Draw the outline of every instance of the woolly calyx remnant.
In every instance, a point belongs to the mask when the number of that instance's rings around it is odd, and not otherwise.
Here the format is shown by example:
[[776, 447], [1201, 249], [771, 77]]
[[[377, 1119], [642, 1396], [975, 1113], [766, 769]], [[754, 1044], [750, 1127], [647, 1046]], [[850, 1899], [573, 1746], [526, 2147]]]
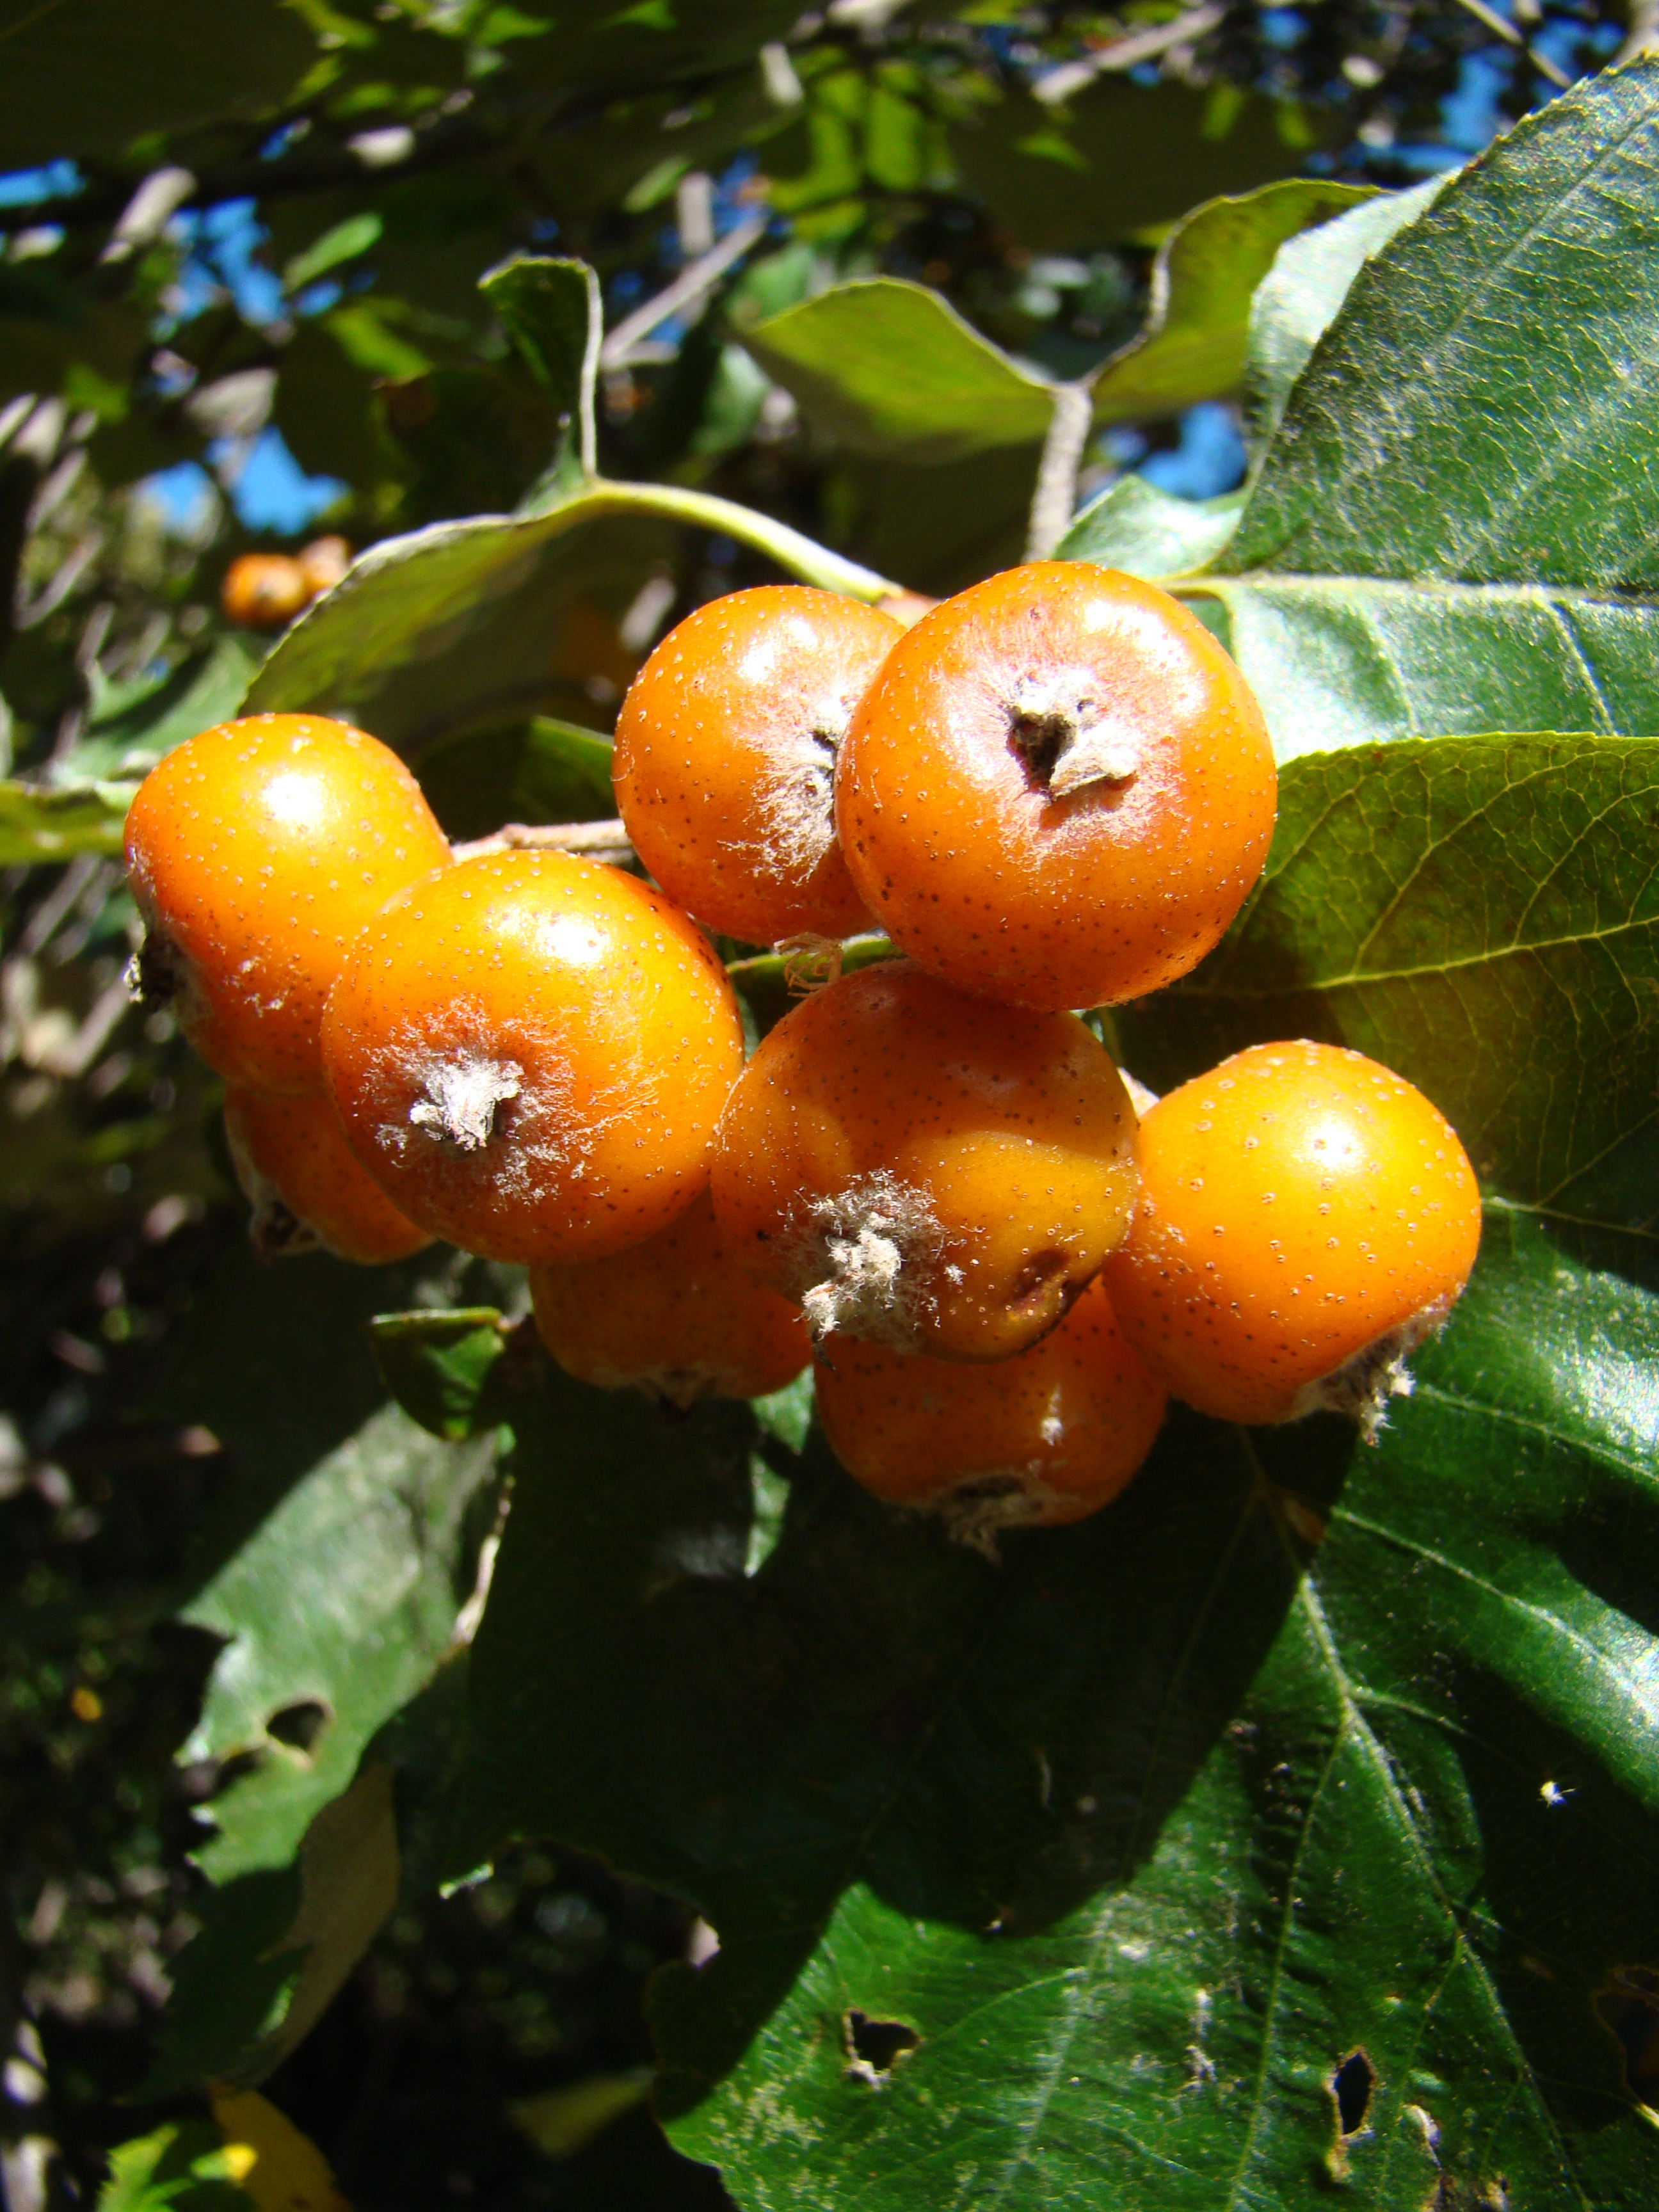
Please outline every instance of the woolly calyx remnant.
[[520, 1096], [524, 1071], [516, 1062], [467, 1057], [438, 1062], [425, 1073], [422, 1093], [408, 1109], [410, 1124], [459, 1151], [471, 1153], [483, 1150], [494, 1133], [499, 1108]]
[[1449, 1295], [1437, 1299], [1394, 1328], [1388, 1330], [1328, 1374], [1304, 1387], [1285, 1419], [1295, 1421], [1319, 1410], [1336, 1413], [1356, 1421], [1366, 1444], [1376, 1444], [1391, 1398], [1411, 1396], [1414, 1382], [1405, 1363], [1409, 1354], [1442, 1328], [1455, 1299]]
[[1036, 1467], [974, 1474], [915, 1510], [937, 1518], [952, 1540], [975, 1551], [994, 1565], [1000, 1563], [1000, 1538], [1007, 1529], [1047, 1525], [1057, 1518], [1058, 1494], [1045, 1483]]
[[900, 1350], [914, 1350], [918, 1323], [934, 1304], [933, 1282], [947, 1242], [927, 1192], [885, 1170], [859, 1177], [841, 1191], [813, 1199], [799, 1271], [806, 1285], [800, 1300], [813, 1341], [819, 1344], [836, 1332]]

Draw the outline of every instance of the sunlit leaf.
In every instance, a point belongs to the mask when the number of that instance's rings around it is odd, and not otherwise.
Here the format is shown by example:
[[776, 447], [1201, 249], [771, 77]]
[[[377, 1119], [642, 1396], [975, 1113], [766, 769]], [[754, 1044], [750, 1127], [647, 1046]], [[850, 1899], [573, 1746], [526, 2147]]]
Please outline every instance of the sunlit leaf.
[[1257, 287], [1249, 310], [1248, 389], [1251, 434], [1262, 446], [1277, 428], [1290, 392], [1317, 342], [1334, 319], [1364, 263], [1431, 204], [1449, 179], [1445, 173], [1407, 191], [1371, 197], [1316, 230], [1288, 239]]
[[198, 1855], [213, 1881], [288, 1864], [313, 1815], [347, 1785], [374, 1731], [428, 1681], [450, 1645], [482, 1530], [468, 1511], [492, 1471], [491, 1443], [442, 1444], [389, 1401], [371, 1357], [366, 1322], [379, 1306], [414, 1287], [416, 1269], [356, 1269], [315, 1254], [268, 1268], [240, 1254], [224, 1270], [180, 1345], [168, 1409], [210, 1427], [233, 1454], [234, 1474], [199, 1530], [192, 1589], [180, 1617], [224, 1638], [187, 1756], [221, 1759], [252, 1754], [248, 1766], [207, 1808], [219, 1832]]
[[1153, 273], [1151, 309], [1143, 332], [1106, 363], [1092, 383], [1095, 421], [1103, 423], [1174, 413], [1200, 400], [1225, 397], [1237, 389], [1243, 375], [1253, 295], [1286, 241], [1370, 199], [1370, 194], [1352, 186], [1299, 179], [1267, 185], [1243, 198], [1214, 200], [1182, 219], [1160, 248]]
[[578, 482], [595, 472], [594, 390], [603, 318], [598, 278], [583, 262], [519, 255], [489, 270], [480, 281], [481, 288], [566, 428], [567, 443], [562, 454], [549, 456], [549, 484]]
[[1151, 579], [1175, 577], [1202, 569], [1229, 542], [1243, 508], [1243, 494], [1231, 494], [1201, 502], [1165, 494], [1136, 473], [1119, 478], [1079, 513], [1056, 550], [1056, 557], [1087, 561]]
[[[1281, 758], [1374, 739], [1499, 730], [1659, 731], [1659, 584], [1650, 493], [1655, 306], [1642, 274], [1659, 228], [1659, 66], [1647, 61], [1585, 82], [1518, 125], [1366, 259], [1288, 396], [1234, 537], [1214, 560], [1215, 589], [1233, 651], [1261, 699]], [[1318, 259], [1322, 239], [1342, 248], [1340, 268], [1308, 270], [1305, 289], [1280, 272], [1275, 358], [1288, 369], [1327, 313], [1369, 225], [1413, 208], [1377, 202], [1291, 252]]]
[[1659, 233], [1659, 177], [1651, 157], [1659, 121], [1659, 66], [1648, 63], [1589, 81], [1520, 124], [1364, 266], [1291, 398], [1225, 566], [1473, 584], [1542, 584], [1613, 596], [1659, 584], [1650, 495], [1649, 432], [1659, 366], [1650, 339], [1659, 312], [1644, 273]]
[[955, 459], [986, 449], [1041, 441], [1053, 410], [1049, 386], [976, 332], [940, 295], [918, 284], [884, 276], [853, 280], [747, 329], [742, 340], [770, 377], [792, 392], [810, 419], [855, 452], [928, 462]]

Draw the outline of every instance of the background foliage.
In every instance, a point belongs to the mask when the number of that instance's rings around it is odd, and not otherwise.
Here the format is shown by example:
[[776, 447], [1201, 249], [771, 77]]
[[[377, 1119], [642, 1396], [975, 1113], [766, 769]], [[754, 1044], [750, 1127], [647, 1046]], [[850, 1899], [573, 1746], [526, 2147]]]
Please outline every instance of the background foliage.
[[[463, 5], [3, 0], [0, 25], [0, 670], [10, 773], [0, 787], [4, 1805], [1, 2135], [12, 2212], [97, 2198], [112, 2204], [594, 2205], [1193, 2204], [1638, 2206], [1653, 2198], [1659, 1965], [1653, 1878], [1655, 836], [1651, 259], [1659, 88], [1650, 65], [1553, 94], [1646, 27], [1580, 8], [828, 7]], [[1116, 1021], [1128, 1064], [1162, 1086], [1255, 1036], [1309, 1033], [1360, 1045], [1425, 1085], [1465, 1134], [1488, 1194], [1480, 1269], [1376, 1451], [1330, 1423], [1249, 1437], [1179, 1413], [1125, 1501], [1085, 1528], [1012, 1541], [998, 1571], [877, 1510], [837, 1474], [799, 1392], [674, 1426], [552, 1376], [525, 1340], [517, 1279], [451, 1256], [379, 1272], [247, 1257], [205, 1074], [121, 987], [133, 921], [112, 856], [131, 783], [163, 750], [240, 702], [346, 708], [410, 754], [451, 832], [612, 811], [604, 730], [652, 638], [703, 597], [781, 570], [859, 592], [947, 589], [1019, 555], [1060, 386], [1083, 392], [1082, 507], [1060, 550], [1181, 580], [1250, 673], [1286, 766], [1273, 859], [1237, 931], [1194, 979]], [[227, 561], [326, 524], [375, 551], [272, 652], [216, 611]], [[737, 970], [759, 1024], [787, 1004], [775, 961]]]

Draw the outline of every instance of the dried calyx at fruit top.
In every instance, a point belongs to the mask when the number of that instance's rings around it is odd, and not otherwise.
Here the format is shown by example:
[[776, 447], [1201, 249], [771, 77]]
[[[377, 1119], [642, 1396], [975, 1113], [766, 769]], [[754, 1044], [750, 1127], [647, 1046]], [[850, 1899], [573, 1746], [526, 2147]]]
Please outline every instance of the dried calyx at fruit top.
[[975, 586], [927, 614], [894, 647], [854, 716], [837, 764], [837, 816], [842, 847], [854, 884], [897, 946], [920, 964], [962, 989], [1011, 1004], [1058, 1010], [1137, 998], [1188, 973], [1218, 940], [1263, 866], [1275, 818], [1276, 772], [1266, 723], [1234, 662], [1193, 614], [1155, 586], [1083, 563], [1052, 562], [1017, 569]]

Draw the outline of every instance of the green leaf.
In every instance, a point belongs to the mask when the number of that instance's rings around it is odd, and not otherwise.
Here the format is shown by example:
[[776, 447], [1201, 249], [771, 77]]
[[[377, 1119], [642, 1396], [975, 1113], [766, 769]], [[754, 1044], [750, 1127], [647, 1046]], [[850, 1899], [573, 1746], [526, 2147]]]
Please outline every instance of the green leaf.
[[117, 2145], [109, 2152], [110, 2174], [97, 2198], [97, 2212], [249, 2212], [254, 2200], [231, 2179], [234, 2161], [228, 2160], [219, 2132], [209, 2121], [169, 2122], [146, 2136]]
[[448, 1310], [428, 1310], [377, 1316], [370, 1324], [376, 1363], [402, 1410], [431, 1434], [448, 1442], [459, 1442], [492, 1427], [500, 1415], [494, 1410], [500, 1394], [491, 1387], [509, 1346], [511, 1328], [495, 1308], [482, 1307]]
[[400, 1867], [390, 1765], [370, 1761], [343, 1792], [319, 1809], [308, 1825], [293, 1865], [243, 1874], [202, 1900], [201, 1930], [180, 1954], [160, 2053], [145, 2091], [154, 2096], [204, 2083], [245, 2087], [265, 2078], [308, 2033], [364, 1953], [398, 1900]]
[[479, 284], [546, 396], [557, 410], [567, 437], [562, 453], [551, 458], [547, 482], [562, 486], [593, 477], [597, 469], [593, 400], [604, 319], [599, 283], [593, 270], [581, 261], [516, 255], [485, 274]]
[[[656, 1984], [661, 2106], [681, 2149], [714, 2164], [745, 2209], [1047, 2201], [1106, 2205], [1300, 2204], [1343, 2177], [1389, 2212], [1508, 2197], [1547, 2209], [1644, 2202], [1659, 2181], [1659, 2142], [1630, 2100], [1620, 2051], [1592, 2009], [1653, 1912], [1652, 1578], [1659, 1557], [1649, 1461], [1659, 1303], [1565, 1256], [1534, 1216], [1495, 1208], [1473, 1285], [1375, 1449], [1333, 1419], [1246, 1434], [1176, 1413], [1144, 1473], [1114, 1507], [1077, 1528], [1015, 1539], [996, 1570], [864, 1497], [814, 1446], [797, 1465], [780, 1540], [757, 1575], [741, 1572], [743, 1428], [726, 1414], [669, 1429], [557, 1378], [520, 1413], [519, 1489], [472, 1662], [472, 1764], [453, 1851], [458, 1871], [507, 1833], [557, 1836], [695, 1899], [721, 1938], [716, 1959]], [[1374, 2070], [1362, 2127], [1341, 2134], [1332, 2081], [1357, 2047]]]
[[384, 218], [370, 209], [345, 218], [328, 228], [285, 264], [283, 273], [283, 286], [291, 293], [300, 291], [331, 270], [371, 250], [383, 235]]
[[1659, 176], [1650, 158], [1659, 106], [1659, 64], [1649, 62], [1589, 79], [1518, 125], [1364, 267], [1291, 396], [1227, 560], [1228, 568], [1482, 583], [1541, 582], [1611, 595], [1659, 584], [1645, 465], [1659, 377], [1659, 308], [1645, 271], [1659, 239]]
[[301, 1881], [297, 1862], [241, 1875], [204, 1892], [195, 1905], [198, 1931], [179, 1953], [170, 1971], [171, 1990], [152, 2069], [143, 2086], [145, 2095], [166, 2096], [234, 2075], [248, 2053], [280, 2032], [304, 1966], [304, 1952], [284, 1941], [300, 1908]]
[[136, 784], [102, 781], [47, 787], [7, 779], [0, 781], [0, 866], [65, 860], [84, 853], [118, 854], [122, 848], [125, 819]]
[[[929, 464], [1042, 439], [1051, 410], [1048, 384], [981, 336], [939, 294], [908, 282], [879, 276], [850, 281], [750, 328], [743, 340], [770, 376], [791, 391], [812, 422], [855, 453]], [[1160, 252], [1154, 275], [1153, 307], [1141, 335], [1103, 366], [1094, 386], [1096, 422], [1103, 423], [1174, 411], [1235, 389], [1243, 375], [1250, 295], [1284, 240], [1367, 197], [1360, 188], [1297, 181], [1269, 186], [1243, 199], [1214, 201], [1184, 218]]]
[[1319, 341], [1340, 310], [1362, 265], [1430, 205], [1450, 179], [1441, 174], [1407, 191], [1372, 196], [1336, 219], [1287, 240], [1255, 290], [1249, 311], [1247, 382], [1251, 434], [1262, 447], [1278, 428], [1289, 394]]
[[615, 817], [617, 808], [611, 777], [611, 743], [599, 733], [549, 717], [538, 717], [527, 724], [465, 735], [422, 756], [420, 770], [422, 789], [448, 836], [460, 841], [483, 836], [511, 822], [537, 823]]
[[855, 452], [927, 463], [952, 459], [996, 447], [1041, 442], [1052, 411], [1051, 387], [976, 332], [941, 295], [921, 285], [885, 276], [846, 283], [742, 331], [742, 341], [772, 379], [792, 392], [811, 422]]
[[1139, 475], [1129, 474], [1117, 479], [1077, 514], [1056, 550], [1055, 557], [1091, 562], [1150, 579], [1175, 577], [1200, 570], [1223, 550], [1231, 538], [1243, 509], [1243, 495], [1236, 493], [1204, 501], [1187, 500], [1161, 491]]
[[[1646, 478], [1650, 414], [1659, 387], [1654, 301], [1639, 273], [1659, 233], [1659, 171], [1648, 157], [1659, 106], [1659, 64], [1646, 62], [1588, 81], [1516, 127], [1365, 261], [1288, 397], [1234, 536], [1204, 586], [1218, 599], [1232, 650], [1261, 698], [1281, 758], [1375, 739], [1490, 731], [1580, 729], [1641, 734], [1659, 729], [1659, 604]], [[1310, 286], [1305, 337], [1346, 271], [1340, 266], [1328, 291]], [[1369, 209], [1350, 217], [1344, 256], [1362, 240]]]
[[[406, 464], [398, 513], [414, 524], [476, 513], [504, 513], [517, 509], [544, 471], [562, 438], [557, 415], [541, 391], [514, 362], [441, 368], [412, 380], [387, 381], [375, 390], [373, 410], [384, 426], [385, 438]], [[301, 341], [298, 338], [284, 357], [283, 380], [278, 386], [279, 413], [294, 356]], [[360, 388], [356, 397], [360, 408], [371, 396]], [[349, 381], [356, 374], [342, 362], [341, 373]]]
[[403, 303], [382, 296], [350, 301], [320, 318], [321, 327], [328, 332], [353, 368], [371, 378], [404, 380], [422, 375], [434, 364], [428, 350], [415, 340], [421, 333], [416, 324], [412, 336], [409, 328], [414, 321]]
[[1098, 370], [1093, 384], [1095, 422], [1101, 424], [1176, 412], [1200, 400], [1226, 396], [1237, 389], [1243, 377], [1253, 295], [1285, 242], [1373, 198], [1366, 188], [1299, 179], [1266, 185], [1246, 198], [1213, 200], [1182, 218], [1160, 247], [1153, 270], [1151, 308], [1144, 331]]
[[219, 1834], [198, 1856], [214, 1881], [288, 1861], [312, 1816], [346, 1785], [373, 1731], [423, 1685], [450, 1644], [464, 1591], [459, 1575], [468, 1503], [490, 1474], [494, 1457], [487, 1437], [462, 1449], [437, 1442], [395, 1407], [386, 1407], [303, 1477], [232, 1560], [191, 1601], [179, 1617], [228, 1639], [204, 1695], [202, 1718], [182, 1755], [196, 1760], [258, 1753], [258, 1764], [212, 1802]]
[[[1583, 730], [1644, 734], [1659, 728], [1659, 608], [1645, 598], [1538, 584], [1483, 585], [1260, 573], [1231, 577], [1210, 571], [1192, 592], [1220, 603], [1226, 642], [1256, 692], [1281, 763], [1310, 752], [1391, 739], [1502, 730]], [[1237, 552], [1236, 537], [1218, 558], [1230, 561]]]
[[143, 2094], [159, 2097], [206, 2084], [258, 2080], [301, 2040], [376, 1931], [394, 1898], [424, 1901], [438, 1887], [462, 1759], [466, 1658], [464, 1646], [448, 1655], [430, 1681], [376, 1732], [349, 1788], [313, 1816], [293, 1863], [234, 1877], [196, 1899], [192, 1911], [202, 1925], [169, 1971], [173, 1990], [163, 2018], [161, 2047]]
[[250, 120], [283, 103], [314, 59], [316, 49], [297, 13], [273, 0], [246, 0], [228, 12], [215, 0], [171, 0], [160, 10], [134, 9], [126, 0], [66, 0], [45, 7], [13, 0], [0, 15], [0, 71], [8, 92], [0, 131], [0, 165], [15, 169], [64, 156], [119, 157], [140, 135]]
[[459, 1447], [440, 1443], [388, 1401], [371, 1355], [366, 1323], [390, 1297], [412, 1300], [430, 1260], [395, 1269], [356, 1269], [318, 1254], [264, 1267], [246, 1252], [236, 1254], [209, 1287], [175, 1352], [175, 1373], [155, 1411], [208, 1426], [232, 1454], [233, 1475], [198, 1531], [198, 1553], [178, 1617], [224, 1638], [185, 1757], [252, 1759], [208, 1810], [220, 1830], [198, 1858], [213, 1881], [289, 1863], [313, 1815], [346, 1787], [373, 1733], [429, 1680], [451, 1644], [489, 1512], [489, 1440]]
[[813, 1419], [814, 1386], [812, 1371], [809, 1367], [781, 1389], [750, 1402], [760, 1426], [798, 1455], [804, 1449]]
[[[514, 518], [485, 516], [434, 526], [371, 546], [343, 580], [289, 629], [248, 689], [245, 712], [318, 708], [359, 718], [388, 744], [415, 756], [461, 730], [558, 701], [560, 655], [584, 649], [576, 611], [620, 616], [660, 555], [665, 525], [719, 530], [761, 552], [799, 580], [875, 601], [897, 587], [769, 517], [712, 495], [667, 485], [596, 483], [547, 512]], [[567, 688], [580, 697], [578, 666]]]
[[995, 219], [1032, 252], [1091, 250], [1179, 218], [1197, 204], [1224, 194], [1237, 194], [1300, 169], [1306, 150], [1286, 143], [1273, 102], [1254, 95], [1229, 100], [1231, 85], [1195, 88], [1169, 80], [1146, 87], [1117, 78], [1101, 79], [1076, 96], [1061, 115], [1019, 88], [964, 112], [950, 131], [951, 150], [969, 187], [986, 203]]
[[1450, 738], [1298, 759], [1282, 778], [1275, 842], [1261, 882], [1240, 921], [1194, 976], [1116, 1016], [1122, 1051], [1137, 1074], [1159, 1091], [1201, 1072], [1246, 1042], [1266, 1036], [1317, 1036], [1364, 1051], [1417, 1082], [1454, 1122], [1485, 1183], [1560, 1226], [1612, 1243], [1626, 1270], [1659, 1279], [1659, 738], [1491, 737]]
[[260, 650], [241, 635], [219, 635], [205, 650], [158, 676], [146, 676], [114, 686], [95, 676], [87, 734], [55, 768], [59, 778], [76, 780], [141, 776], [174, 745], [232, 716], [261, 658]]

